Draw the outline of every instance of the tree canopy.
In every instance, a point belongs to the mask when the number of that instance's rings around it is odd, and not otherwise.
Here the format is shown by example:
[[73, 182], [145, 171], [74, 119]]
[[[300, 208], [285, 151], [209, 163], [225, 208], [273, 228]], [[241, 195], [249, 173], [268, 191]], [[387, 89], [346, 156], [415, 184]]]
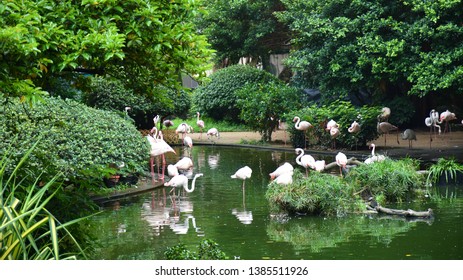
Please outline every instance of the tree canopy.
[[292, 42], [293, 50], [287, 62], [297, 74], [297, 79], [305, 86], [319, 89], [323, 92], [332, 93], [336, 98], [349, 92], [363, 90], [372, 96], [376, 93], [388, 95], [398, 93], [423, 96], [433, 92], [463, 92], [463, 4], [461, 0], [436, 1], [411, 0], [407, 1], [389, 1], [379, 0], [367, 1], [355, 0], [351, 1], [337, 0], [318, 1], [308, 0], [282, 0], [287, 10], [277, 14], [278, 18], [289, 25], [294, 35]]
[[[122, 77], [126, 83], [136, 85], [140, 81], [153, 84], [178, 85], [180, 71], [195, 75], [202, 75], [208, 66], [208, 61], [212, 53], [204, 35], [197, 34], [193, 21], [202, 11], [200, 1], [190, 0], [66, 0], [59, 1], [45, 0], [9, 0], [0, 2], [0, 92], [6, 96], [18, 96], [30, 101], [34, 101], [45, 93], [40, 89], [46, 86], [47, 78], [54, 75], [79, 72], [94, 74], [107, 74]], [[143, 92], [143, 94], [152, 94], [152, 92]]]
[[264, 68], [266, 68], [267, 58], [271, 53], [287, 53], [289, 45], [285, 44], [289, 41], [289, 35], [287, 27], [276, 19], [272, 12], [283, 10], [283, 6], [279, 0], [262, 0], [254, 1], [232, 0], [213, 0], [204, 2], [207, 13], [202, 15], [199, 25], [203, 27], [203, 33], [207, 36], [212, 48], [218, 52], [216, 58], [219, 63], [228, 60], [229, 64], [236, 64], [241, 57], [253, 57], [255, 62], [261, 57]]

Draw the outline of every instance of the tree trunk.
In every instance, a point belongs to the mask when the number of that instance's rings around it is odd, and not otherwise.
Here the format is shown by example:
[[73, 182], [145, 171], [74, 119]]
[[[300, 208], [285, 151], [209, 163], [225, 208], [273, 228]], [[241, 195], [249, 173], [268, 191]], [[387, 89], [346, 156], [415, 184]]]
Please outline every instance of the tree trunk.
[[382, 213], [390, 215], [394, 215], [408, 217], [412, 217], [429, 218], [433, 216], [433, 210], [429, 208], [427, 211], [416, 211], [409, 209], [407, 210], [393, 209], [382, 207], [378, 205], [374, 208], [378, 213]]

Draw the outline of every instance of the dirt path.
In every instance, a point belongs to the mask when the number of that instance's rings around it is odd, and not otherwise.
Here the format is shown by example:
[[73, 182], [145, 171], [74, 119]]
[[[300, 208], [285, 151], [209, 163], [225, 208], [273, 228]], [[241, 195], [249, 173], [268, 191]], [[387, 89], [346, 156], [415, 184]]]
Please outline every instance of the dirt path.
[[[384, 135], [371, 142], [376, 145], [376, 152], [383, 153], [393, 157], [402, 157], [409, 156], [415, 158], [434, 161], [441, 157], [450, 158], [454, 158], [463, 163], [463, 131], [460, 127], [459, 130], [439, 135], [433, 135], [431, 142], [429, 131], [416, 131], [417, 136], [417, 140], [412, 142], [412, 148], [409, 149], [409, 140], [401, 140], [399, 135], [399, 143], [397, 143], [397, 138], [396, 134], [387, 135], [385, 147], [384, 142]], [[224, 132], [220, 134], [220, 139], [213, 139], [217, 145], [223, 144], [227, 145], [234, 144], [254, 144], [262, 138], [258, 132]], [[271, 146], [282, 148], [286, 148], [290, 150], [294, 149], [289, 139], [289, 135], [280, 130], [273, 133]], [[194, 133], [190, 135], [194, 142], [203, 143], [203, 144], [210, 143], [204, 132], [201, 141], [199, 133]], [[343, 151], [354, 155], [367, 156], [370, 152], [365, 146], [363, 150], [355, 151]], [[331, 150], [327, 150], [324, 152], [338, 152]], [[284, 144], [285, 140], [286, 135], [286, 145]]]

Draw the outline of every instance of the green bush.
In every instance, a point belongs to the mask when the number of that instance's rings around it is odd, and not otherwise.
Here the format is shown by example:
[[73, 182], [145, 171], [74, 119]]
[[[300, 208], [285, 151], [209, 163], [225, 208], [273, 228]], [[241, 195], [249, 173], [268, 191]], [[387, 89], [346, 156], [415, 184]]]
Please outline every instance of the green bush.
[[[0, 136], [3, 140], [0, 144], [0, 155], [11, 148], [12, 163], [6, 167], [6, 173], [12, 173], [15, 165], [20, 159], [27, 149], [40, 135], [42, 140], [38, 144], [24, 165], [23, 174], [18, 174], [25, 178], [34, 178], [40, 175], [44, 180], [48, 180], [58, 173], [62, 173], [68, 184], [75, 184], [79, 186], [101, 185], [103, 177], [115, 172], [138, 175], [146, 169], [149, 155], [149, 144], [141, 135], [130, 121], [121, 117], [115, 113], [91, 108], [74, 101], [55, 98], [47, 98], [45, 103], [36, 104], [33, 108], [14, 100], [1, 100], [5, 105], [0, 108], [1, 117], [0, 122]], [[120, 170], [116, 170], [110, 166], [125, 162], [125, 167]]]
[[342, 178], [325, 173], [311, 172], [307, 178], [298, 170], [294, 170], [293, 183], [286, 186], [277, 184], [273, 180], [269, 185], [265, 195], [268, 201], [278, 210], [282, 210], [291, 213], [299, 212], [306, 213], [326, 215], [336, 215], [340, 216], [346, 214], [347, 212], [355, 210], [357, 198], [352, 195], [352, 187], [347, 184]]
[[265, 83], [257, 83], [249, 84], [236, 91], [237, 101], [237, 107], [241, 110], [240, 117], [250, 128], [260, 133], [262, 137], [262, 141], [267, 142], [271, 141], [272, 132], [277, 129], [278, 125], [284, 114], [292, 110], [302, 107], [302, 102], [301, 98], [302, 94], [301, 90], [287, 86], [281, 82], [273, 82]]
[[[329, 132], [325, 130], [327, 122], [333, 119], [339, 124], [340, 134], [336, 139], [336, 148], [353, 148], [357, 146], [365, 146], [367, 142], [378, 138], [377, 125], [377, 117], [381, 111], [381, 107], [373, 107], [365, 106], [357, 108], [353, 106], [350, 102], [342, 101], [336, 101], [328, 105], [314, 105], [298, 110], [286, 114], [286, 119], [292, 121], [295, 116], [299, 116], [303, 120], [308, 121], [314, 126], [307, 131], [308, 141], [308, 146], [312, 146], [326, 148], [332, 146], [332, 140]], [[292, 143], [296, 147], [304, 147], [304, 133], [295, 129], [293, 125], [289, 125], [288, 129]], [[355, 134], [348, 133], [348, 129], [353, 121], [357, 121], [361, 127], [361, 131]]]
[[185, 244], [181, 244], [168, 248], [164, 253], [167, 260], [223, 260], [227, 259], [226, 254], [220, 249], [218, 244], [214, 241], [210, 239], [203, 239], [198, 246], [198, 252], [193, 252], [188, 249]]
[[237, 100], [236, 91], [244, 87], [249, 84], [266, 83], [279, 80], [276, 77], [269, 73], [250, 66], [242, 65], [234, 65], [226, 68], [221, 69], [210, 76], [210, 82], [200, 86], [193, 92], [193, 102], [195, 109], [206, 115], [218, 120], [229, 120], [235, 122], [240, 122], [239, 116], [240, 111], [237, 105]]
[[408, 158], [398, 160], [387, 159], [383, 161], [372, 164], [364, 164], [352, 169], [346, 176], [346, 181], [356, 186], [356, 191], [365, 198], [369, 196], [375, 197], [380, 196], [384, 196], [386, 201], [397, 201], [401, 202], [407, 198], [412, 198], [415, 191], [424, 186], [424, 176], [418, 173], [419, 165], [418, 161]]

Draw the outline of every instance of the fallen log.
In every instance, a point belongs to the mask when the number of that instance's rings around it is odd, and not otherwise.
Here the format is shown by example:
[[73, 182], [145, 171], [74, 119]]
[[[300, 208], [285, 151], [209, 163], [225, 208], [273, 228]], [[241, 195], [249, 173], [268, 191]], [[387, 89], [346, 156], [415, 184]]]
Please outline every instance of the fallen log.
[[433, 210], [429, 208], [427, 211], [416, 211], [409, 209], [407, 210], [393, 209], [382, 207], [378, 205], [378, 206], [375, 207], [375, 210], [379, 212], [377, 213], [382, 213], [390, 215], [394, 215], [408, 217], [412, 217], [429, 218], [433, 216]]

